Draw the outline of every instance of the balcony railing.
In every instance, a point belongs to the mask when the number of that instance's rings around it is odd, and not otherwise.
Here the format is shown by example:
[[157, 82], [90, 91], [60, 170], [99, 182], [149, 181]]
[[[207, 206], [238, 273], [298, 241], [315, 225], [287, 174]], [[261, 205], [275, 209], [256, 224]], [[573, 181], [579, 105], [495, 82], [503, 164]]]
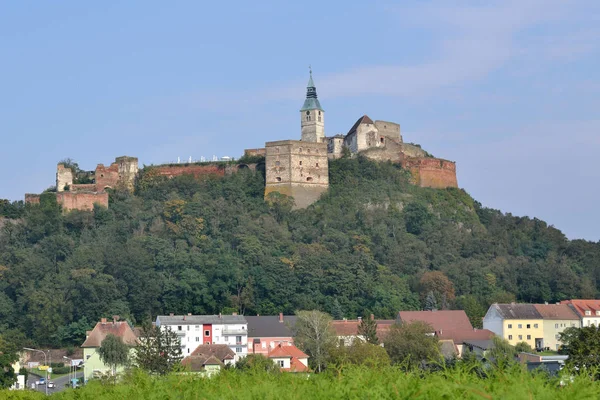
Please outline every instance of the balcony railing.
[[225, 335], [240, 335], [247, 336], [247, 331], [246, 329], [236, 328], [224, 328], [222, 334]]

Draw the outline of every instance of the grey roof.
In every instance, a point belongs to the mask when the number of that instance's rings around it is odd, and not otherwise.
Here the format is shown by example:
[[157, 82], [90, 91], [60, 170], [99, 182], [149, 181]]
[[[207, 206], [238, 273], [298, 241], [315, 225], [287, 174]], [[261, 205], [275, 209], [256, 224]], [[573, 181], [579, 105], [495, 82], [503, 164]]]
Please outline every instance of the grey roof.
[[269, 337], [293, 337], [293, 331], [297, 318], [296, 316], [283, 316], [283, 322], [279, 322], [279, 316], [246, 316], [246, 320], [248, 321], [248, 337], [252, 338]]
[[315, 110], [313, 109], [324, 111], [322, 108], [318, 99], [316, 88], [312, 78], [312, 73], [311, 71], [309, 81], [307, 85], [307, 92], [305, 101], [300, 111]]
[[495, 304], [496, 309], [501, 315], [505, 319], [541, 319], [543, 318], [536, 308], [533, 304]]
[[471, 346], [479, 348], [483, 350], [486, 350], [494, 348], [494, 341], [490, 339], [491, 340], [472, 340], [464, 341], [463, 344], [467, 346]]
[[216, 315], [176, 315], [172, 316], [168, 315], [159, 315], [156, 320], [158, 325], [190, 325], [213, 324], [246, 324], [247, 322], [243, 315], [223, 315], [222, 316]]

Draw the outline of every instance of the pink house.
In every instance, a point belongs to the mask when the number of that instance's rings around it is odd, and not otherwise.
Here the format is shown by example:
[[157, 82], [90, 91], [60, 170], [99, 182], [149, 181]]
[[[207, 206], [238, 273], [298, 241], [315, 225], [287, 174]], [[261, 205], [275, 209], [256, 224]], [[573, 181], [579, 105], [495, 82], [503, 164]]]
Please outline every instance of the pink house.
[[297, 316], [284, 316], [282, 312], [277, 316], [245, 316], [248, 323], [248, 354], [260, 354], [268, 356], [271, 351], [277, 347], [282, 346], [293, 346], [294, 342], [293, 337], [293, 331]]

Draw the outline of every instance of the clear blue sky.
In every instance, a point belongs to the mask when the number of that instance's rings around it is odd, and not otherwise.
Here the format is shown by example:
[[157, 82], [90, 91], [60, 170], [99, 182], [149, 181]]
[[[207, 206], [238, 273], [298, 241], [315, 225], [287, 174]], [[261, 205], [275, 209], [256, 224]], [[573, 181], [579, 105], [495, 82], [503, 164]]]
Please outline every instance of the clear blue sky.
[[142, 1], [118, 2], [63, 1], [59, 2], [9, 1], [0, 2], [0, 198], [22, 199], [25, 192], [39, 192], [53, 184], [56, 161], [69, 156], [90, 170], [121, 155], [139, 156], [140, 164], [160, 163], [188, 157], [240, 156], [244, 148], [261, 147], [265, 141], [300, 137], [298, 109], [302, 106], [309, 63], [312, 67], [321, 103], [327, 113], [326, 134], [345, 133], [360, 115], [401, 123], [404, 140], [419, 143], [434, 155], [457, 161], [459, 184], [484, 205], [517, 215], [536, 216], [561, 229], [571, 238], [600, 239], [600, 158], [600, 1], [527, 0], [467, 1], [233, 1]]

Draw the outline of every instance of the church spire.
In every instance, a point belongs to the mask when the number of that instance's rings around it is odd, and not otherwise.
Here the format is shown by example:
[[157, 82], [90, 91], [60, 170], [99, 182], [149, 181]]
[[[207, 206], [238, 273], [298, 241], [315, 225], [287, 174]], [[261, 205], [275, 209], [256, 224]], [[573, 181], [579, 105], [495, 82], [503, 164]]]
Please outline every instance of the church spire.
[[312, 74], [312, 70], [309, 65], [309, 75], [310, 73], [309, 80], [307, 86], [307, 90], [306, 99], [300, 111], [313, 110], [318, 110], [323, 111], [323, 110], [317, 97], [316, 87], [313, 81]]

